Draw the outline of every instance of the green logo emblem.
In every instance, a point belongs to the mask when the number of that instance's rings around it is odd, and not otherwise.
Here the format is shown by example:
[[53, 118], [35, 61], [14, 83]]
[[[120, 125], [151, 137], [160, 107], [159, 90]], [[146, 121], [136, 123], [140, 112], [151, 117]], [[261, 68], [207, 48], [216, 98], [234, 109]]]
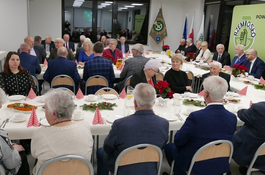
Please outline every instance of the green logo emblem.
[[235, 47], [239, 44], [243, 45], [245, 48], [244, 50], [245, 52], [252, 48], [253, 45], [255, 41], [256, 35], [255, 27], [253, 23], [251, 21], [251, 16], [244, 16], [243, 15], [242, 20], [237, 26], [234, 32], [234, 43]]
[[153, 25], [153, 30], [154, 28], [155, 32], [160, 32], [164, 29], [164, 25], [163, 21], [159, 20], [158, 20], [156, 21], [155, 21]]

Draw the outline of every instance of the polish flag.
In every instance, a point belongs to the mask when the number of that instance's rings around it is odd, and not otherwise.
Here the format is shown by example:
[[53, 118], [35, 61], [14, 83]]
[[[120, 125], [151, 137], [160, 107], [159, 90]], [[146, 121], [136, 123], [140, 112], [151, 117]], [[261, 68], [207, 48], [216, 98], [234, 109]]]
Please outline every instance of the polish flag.
[[194, 16], [193, 14], [191, 25], [189, 36], [188, 38], [191, 38], [193, 43], [194, 43]]

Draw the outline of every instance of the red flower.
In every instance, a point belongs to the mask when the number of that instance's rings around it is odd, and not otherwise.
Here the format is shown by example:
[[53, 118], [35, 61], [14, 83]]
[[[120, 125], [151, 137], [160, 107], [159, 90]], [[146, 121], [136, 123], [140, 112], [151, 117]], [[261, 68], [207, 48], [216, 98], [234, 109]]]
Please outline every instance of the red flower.
[[113, 58], [112, 55], [108, 54], [104, 57], [104, 58], [109, 60], [113, 62]]
[[162, 48], [163, 50], [167, 50], [171, 48], [167, 45], [163, 45]]
[[156, 91], [157, 94], [163, 98], [173, 98], [173, 96], [174, 92], [169, 88], [169, 84], [166, 80], [164, 81], [159, 81], [154, 87]]

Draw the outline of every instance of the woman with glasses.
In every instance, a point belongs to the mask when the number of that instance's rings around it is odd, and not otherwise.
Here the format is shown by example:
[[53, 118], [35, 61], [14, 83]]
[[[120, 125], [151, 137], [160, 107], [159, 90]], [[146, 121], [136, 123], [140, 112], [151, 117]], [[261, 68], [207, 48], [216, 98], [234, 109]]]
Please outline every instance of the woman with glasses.
[[196, 61], [200, 61], [201, 60], [208, 63], [212, 60], [212, 56], [211, 52], [208, 48], [208, 43], [209, 42], [206, 41], [202, 42], [201, 46], [201, 50], [199, 54], [196, 58]]

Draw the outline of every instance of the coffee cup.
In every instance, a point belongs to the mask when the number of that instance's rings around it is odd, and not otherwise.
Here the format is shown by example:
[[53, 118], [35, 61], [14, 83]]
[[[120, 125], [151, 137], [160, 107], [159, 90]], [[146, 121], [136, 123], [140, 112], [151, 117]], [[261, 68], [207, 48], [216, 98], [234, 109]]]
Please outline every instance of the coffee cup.
[[23, 114], [19, 113], [15, 115], [13, 119], [16, 120], [21, 120], [26, 116]]
[[82, 111], [77, 110], [75, 111], [74, 112], [74, 117], [75, 119], [79, 119], [82, 118]]
[[174, 93], [173, 96], [174, 99], [180, 99], [178, 100], [182, 99], [181, 95], [177, 93]]
[[97, 98], [97, 96], [95, 95], [88, 95], [87, 98], [88, 101], [95, 101]]
[[254, 80], [256, 78], [254, 76], [250, 75], [248, 77], [249, 80]]

